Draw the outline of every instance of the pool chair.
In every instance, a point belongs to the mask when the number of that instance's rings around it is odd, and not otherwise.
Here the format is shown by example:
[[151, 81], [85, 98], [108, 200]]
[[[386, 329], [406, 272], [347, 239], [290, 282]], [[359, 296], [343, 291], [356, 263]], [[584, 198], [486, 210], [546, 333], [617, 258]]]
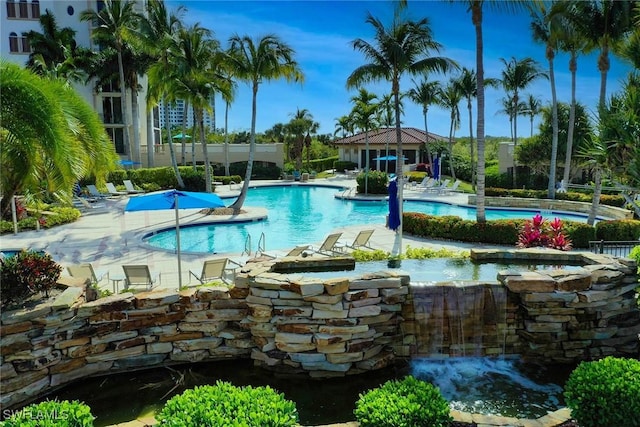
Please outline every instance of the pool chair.
[[100, 283], [104, 278], [109, 279], [109, 272], [97, 274], [90, 263], [83, 263], [79, 264], [71, 265], [67, 266], [67, 270], [70, 276], [75, 278], [79, 278], [89, 280], [91, 284], [96, 285]]
[[[301, 245], [295, 247], [283, 256], [286, 257], [292, 257], [307, 256], [304, 254], [306, 250], [310, 250], [310, 245]], [[277, 256], [265, 253], [266, 252], [261, 252], [260, 255], [269, 258], [273, 259], [277, 258]]]
[[[221, 258], [217, 259], [206, 260], [203, 264], [202, 271], [198, 274], [192, 271], [189, 271], [190, 275], [194, 277], [202, 284], [208, 283], [216, 280], [220, 280], [225, 283], [232, 284], [237, 270], [241, 265], [228, 258]], [[228, 263], [236, 264], [234, 267], [227, 267]], [[226, 276], [231, 275], [231, 281]]]
[[136, 194], [145, 193], [143, 192], [145, 191], [136, 189], [131, 181], [132, 180], [123, 180], [123, 183], [128, 194]]
[[109, 182], [105, 184], [108, 191], [110, 195], [118, 197], [121, 196], [129, 194], [125, 191], [121, 191], [117, 190], [117, 189], [113, 183]]
[[446, 189], [450, 182], [450, 179], [445, 179], [442, 183], [438, 185], [434, 185], [434, 186], [425, 190], [426, 192], [430, 192], [440, 194], [442, 194], [443, 190]]
[[463, 191], [457, 188], [460, 186], [461, 182], [460, 180], [456, 180], [452, 185], [451, 187], [446, 187], [440, 190], [439, 193], [442, 194], [449, 194], [455, 192], [459, 192]]
[[417, 189], [428, 189], [434, 186], [435, 182], [436, 182], [432, 177], [426, 176], [425, 176], [423, 180], [419, 183], [416, 186]]
[[130, 287], [141, 286], [150, 291], [156, 283], [160, 284], [161, 274], [159, 273], [153, 277], [147, 265], [123, 265], [122, 267], [125, 275], [124, 290], [127, 291]]
[[90, 199], [82, 197], [75, 197], [73, 200], [73, 205], [80, 210], [85, 212], [90, 211], [98, 211], [106, 209], [107, 205], [103, 202], [98, 202], [96, 198]]
[[352, 244], [348, 244], [345, 246], [354, 249], [359, 249], [363, 248], [374, 249], [367, 245], [374, 231], [372, 228], [368, 230], [364, 230], [360, 231], [354, 240]]
[[334, 256], [343, 252], [343, 246], [339, 245], [338, 241], [342, 235], [342, 233], [335, 233], [327, 236], [327, 237], [318, 249], [311, 248], [312, 251], [321, 254], [330, 256]]
[[105, 198], [110, 197], [110, 194], [101, 193], [94, 184], [89, 184], [86, 186], [90, 196], [96, 198]]

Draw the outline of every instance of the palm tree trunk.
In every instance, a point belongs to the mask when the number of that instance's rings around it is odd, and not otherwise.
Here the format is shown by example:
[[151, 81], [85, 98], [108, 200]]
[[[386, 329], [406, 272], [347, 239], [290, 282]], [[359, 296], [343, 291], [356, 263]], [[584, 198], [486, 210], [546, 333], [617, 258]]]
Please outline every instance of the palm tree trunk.
[[471, 173], [471, 179], [472, 189], [475, 191], [476, 172], [474, 166], [474, 149], [473, 136], [472, 115], [472, 111], [471, 98], [467, 98], [467, 102], [469, 114], [469, 123], [470, 145], [470, 151]]
[[548, 197], [555, 200], [557, 158], [558, 144], [558, 111], [554, 70], [553, 63], [553, 56], [549, 56], [549, 78], [551, 83], [552, 105], [552, 148], [550, 164], [550, 168], [548, 188]]
[[385, 158], [386, 156], [385, 163], [385, 173], [389, 174], [388, 173], [389, 155], [389, 149], [390, 137], [389, 132], [387, 129], [386, 136], [386, 141]]
[[230, 207], [234, 209], [234, 213], [238, 213], [246, 199], [250, 181], [255, 152], [255, 137], [256, 115], [256, 104], [258, 87], [258, 83], [254, 81], [253, 86], [252, 109], [251, 129], [250, 140], [250, 149], [245, 178], [240, 194], [235, 202]]
[[512, 112], [514, 120], [513, 121], [513, 140], [514, 144], [513, 155], [513, 171], [512, 180], [514, 189], [517, 188], [517, 162], [516, 158], [517, 140], [517, 127], [518, 113], [517, 109], [518, 103], [518, 95], [516, 90], [514, 94], [513, 105], [514, 111]]
[[155, 152], [154, 141], [155, 134], [154, 129], [153, 112], [153, 108], [147, 108], [146, 114], [147, 130], [147, 143], [146, 141], [147, 149], [147, 167], [154, 167], [154, 156]]
[[607, 74], [610, 67], [609, 61], [608, 48], [608, 44], [604, 43], [602, 47], [601, 53], [598, 59], [598, 68], [601, 74], [600, 90], [599, 97], [599, 108], [604, 108], [605, 106], [606, 94]]
[[425, 147], [427, 154], [427, 159], [429, 163], [431, 171], [433, 171], [433, 160], [431, 151], [429, 147], [428, 125], [427, 118], [428, 110], [424, 108], [423, 113], [424, 117], [425, 135]]
[[396, 137], [397, 141], [396, 154], [396, 181], [398, 185], [397, 197], [400, 223], [395, 235], [394, 242], [392, 249], [391, 256], [398, 258], [398, 268], [400, 263], [399, 258], [402, 253], [403, 219], [403, 159], [404, 155], [403, 150], [401, 125], [400, 110], [400, 100], [399, 79], [396, 75], [392, 85], [392, 92], [394, 97], [395, 119]]
[[485, 103], [484, 80], [483, 53], [482, 18], [482, 1], [474, 0], [471, 6], [472, 14], [472, 20], [475, 28], [476, 42], [476, 62], [477, 84], [477, 130], [476, 135], [478, 158], [477, 174], [476, 205], [476, 222], [481, 223], [486, 223], [485, 195], [485, 136], [484, 132], [485, 120]]
[[170, 151], [171, 164], [175, 174], [179, 188], [184, 188], [185, 186], [183, 181], [179, 170], [176, 156], [172, 138], [170, 130], [169, 117], [169, 112], [168, 103], [165, 97], [163, 101], [164, 105], [165, 126], [167, 134], [169, 151]]
[[[182, 166], [186, 166], [186, 137], [185, 139], [186, 131], [187, 118], [188, 106], [188, 101], [184, 99], [184, 109], [182, 118], [182, 122], [181, 135], [182, 135], [181, 142], [181, 162]], [[192, 144], [194, 141], [195, 135], [192, 135]], [[193, 154], [193, 148], [192, 150], [192, 156]]]
[[595, 184], [593, 197], [590, 212], [588, 217], [587, 224], [593, 226], [595, 222], [596, 217], [600, 198], [602, 190], [602, 172], [599, 166], [597, 166], [595, 172]]
[[133, 145], [134, 149], [132, 150], [134, 156], [133, 160], [137, 162], [141, 162], [141, 146], [139, 130], [140, 128], [138, 95], [136, 91], [132, 89], [131, 106], [132, 104], [132, 123]]
[[448, 148], [449, 156], [449, 167], [452, 178], [455, 180], [456, 178], [453, 159], [453, 147], [454, 121], [452, 116], [451, 120], [449, 138], [449, 145], [448, 143], [449, 149]]
[[224, 127], [225, 137], [224, 141], [225, 155], [225, 176], [230, 176], [229, 163], [228, 130], [228, 120], [229, 102], [226, 102], [225, 111], [225, 123]]
[[571, 101], [569, 117], [569, 122], [567, 134], [567, 143], [565, 157], [565, 163], [563, 177], [564, 185], [568, 185], [570, 181], [570, 173], [572, 153], [573, 138], [574, 134], [576, 101], [575, 92], [576, 94], [576, 78], [577, 64], [575, 52], [571, 52], [570, 69], [572, 78], [571, 81]]
[[126, 97], [126, 91], [124, 75], [122, 55], [121, 48], [118, 46], [117, 53], [119, 76], [119, 81], [121, 93], [121, 101], [122, 119], [124, 128], [123, 133], [123, 139], [125, 150], [125, 154], [131, 156], [132, 152], [129, 123], [128, 122], [128, 111]]
[[[368, 177], [370, 165], [369, 154], [369, 146], [368, 133], [368, 129], [365, 129], [365, 195], [368, 194]], [[398, 162], [398, 159], [395, 161]]]
[[207, 142], [205, 137], [203, 117], [203, 108], [194, 108], [194, 113], [196, 117], [197, 121], [197, 127], [199, 131], [199, 138], [202, 145], [203, 156], [204, 160], [205, 172], [205, 192], [210, 193], [212, 192], [211, 167], [208, 156], [208, 149]]

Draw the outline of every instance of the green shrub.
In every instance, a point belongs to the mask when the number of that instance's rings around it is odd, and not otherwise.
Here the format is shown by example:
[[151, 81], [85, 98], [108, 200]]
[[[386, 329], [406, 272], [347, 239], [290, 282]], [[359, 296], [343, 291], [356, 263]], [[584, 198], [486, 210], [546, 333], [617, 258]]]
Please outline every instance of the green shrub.
[[628, 257], [635, 260], [640, 267], [640, 245], [636, 246], [630, 252]]
[[269, 387], [237, 387], [227, 382], [217, 381], [215, 385], [198, 386], [170, 399], [156, 417], [163, 426], [189, 427], [196, 426], [228, 426], [263, 427], [296, 426], [298, 421], [297, 410], [294, 403], [284, 398], [283, 394], [278, 393]]
[[607, 426], [636, 427], [640, 426], [640, 361], [631, 359], [607, 357], [598, 361], [590, 362], [582, 362], [571, 374], [564, 388], [564, 395], [567, 405], [571, 409], [573, 417], [577, 420], [581, 427], [598, 427]]
[[45, 401], [45, 402], [30, 405], [14, 413], [7, 420], [0, 422], [0, 427], [92, 427], [94, 418], [89, 408], [86, 404], [76, 401]]
[[357, 182], [357, 189], [358, 193], [365, 193], [365, 177], [368, 175], [367, 189], [369, 194], [387, 194], [388, 192], [387, 186], [388, 178], [386, 172], [376, 171], [369, 171], [368, 174], [365, 172], [360, 173], [356, 178]]
[[338, 160], [334, 162], [333, 168], [338, 172], [342, 172], [345, 170], [353, 170], [357, 168], [357, 163], [349, 161], [338, 161]]
[[619, 220], [599, 221], [595, 226], [595, 239], [598, 240], [621, 241], [627, 241], [638, 240], [640, 237], [640, 220], [623, 219], [625, 220]]
[[485, 183], [487, 188], [489, 187], [508, 188], [511, 186], [512, 178], [510, 174], [506, 173], [500, 173], [498, 165], [492, 166], [487, 166], [485, 170]]
[[448, 403], [442, 396], [438, 388], [428, 383], [418, 380], [411, 376], [407, 376], [402, 380], [392, 380], [387, 382], [380, 387], [361, 394], [354, 411], [355, 416], [361, 427], [408, 427], [417, 426], [444, 427], [448, 426], [452, 420]]
[[50, 255], [32, 251], [22, 251], [15, 255], [0, 260], [0, 300], [3, 305], [11, 303], [21, 303], [30, 296], [38, 292], [42, 292], [47, 296], [50, 289], [54, 287], [60, 275], [62, 269], [60, 265], [53, 261]]
[[470, 254], [469, 251], [454, 251], [444, 248], [435, 249], [431, 248], [424, 247], [418, 248], [414, 248], [407, 246], [405, 258], [410, 259], [420, 259], [443, 258], [449, 258], [462, 259], [469, 258]]
[[391, 253], [384, 251], [378, 249], [371, 251], [372, 250], [367, 250], [355, 249], [350, 255], [354, 258], [356, 262], [382, 261], [388, 259]]

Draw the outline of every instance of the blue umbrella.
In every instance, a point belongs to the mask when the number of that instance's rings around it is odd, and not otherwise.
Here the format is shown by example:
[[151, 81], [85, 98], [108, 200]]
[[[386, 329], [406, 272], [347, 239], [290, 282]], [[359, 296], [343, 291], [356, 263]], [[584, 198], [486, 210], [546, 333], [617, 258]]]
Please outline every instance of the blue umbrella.
[[[393, 155], [389, 155], [387, 156], [383, 156], [374, 158], [373, 160], [388, 161], [393, 161], [397, 160], [397, 156]], [[403, 160], [407, 160], [407, 158], [403, 156]]]
[[388, 190], [389, 194], [389, 211], [388, 228], [395, 231], [399, 228], [400, 224], [399, 208], [397, 195], [398, 191], [397, 182], [396, 180], [392, 180], [389, 184]]
[[186, 139], [192, 138], [191, 137], [191, 136], [187, 134], [184, 134], [180, 133], [172, 137], [174, 139], [182, 139], [184, 137]]
[[225, 206], [221, 198], [217, 194], [180, 191], [176, 190], [168, 190], [168, 191], [153, 193], [130, 198], [125, 208], [125, 211], [130, 211], [167, 210], [174, 209], [176, 222], [176, 249], [178, 261], [178, 274], [179, 288], [182, 288], [181, 265], [180, 232], [179, 225], [179, 209], [197, 209], [223, 207]]
[[142, 163], [130, 160], [119, 160], [119, 164], [123, 166], [130, 166], [135, 165], [139, 165]]
[[432, 171], [434, 180], [439, 180], [440, 176], [440, 161], [439, 157], [435, 157], [433, 160]]

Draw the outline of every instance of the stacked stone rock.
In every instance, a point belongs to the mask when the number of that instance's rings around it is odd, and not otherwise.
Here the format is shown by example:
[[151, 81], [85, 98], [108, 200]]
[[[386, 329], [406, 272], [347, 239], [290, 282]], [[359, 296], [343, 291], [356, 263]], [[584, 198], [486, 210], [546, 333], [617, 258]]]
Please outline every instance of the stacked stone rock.
[[239, 323], [247, 314], [246, 297], [249, 289], [240, 287], [230, 289], [219, 287], [184, 290], [180, 292], [167, 290], [147, 292], [138, 294], [124, 293], [84, 303], [83, 288], [70, 287], [53, 302], [46, 302], [31, 308], [4, 312], [1, 317], [0, 336], [1, 365], [0, 370], [0, 407], [4, 408], [27, 401], [54, 387], [89, 376], [178, 363], [231, 358], [248, 357], [253, 344], [248, 331], [239, 328]]
[[299, 276], [294, 278], [267, 272], [249, 273], [236, 277], [236, 282], [250, 287], [250, 293], [246, 300], [250, 314], [242, 323], [250, 330], [256, 345], [251, 355], [257, 365], [279, 370], [307, 372], [313, 377], [333, 376], [383, 368], [393, 360], [393, 352], [385, 350], [389, 346], [402, 342], [399, 325], [399, 314], [408, 292], [409, 277], [386, 273], [372, 274], [356, 279], [338, 279], [322, 280]]

